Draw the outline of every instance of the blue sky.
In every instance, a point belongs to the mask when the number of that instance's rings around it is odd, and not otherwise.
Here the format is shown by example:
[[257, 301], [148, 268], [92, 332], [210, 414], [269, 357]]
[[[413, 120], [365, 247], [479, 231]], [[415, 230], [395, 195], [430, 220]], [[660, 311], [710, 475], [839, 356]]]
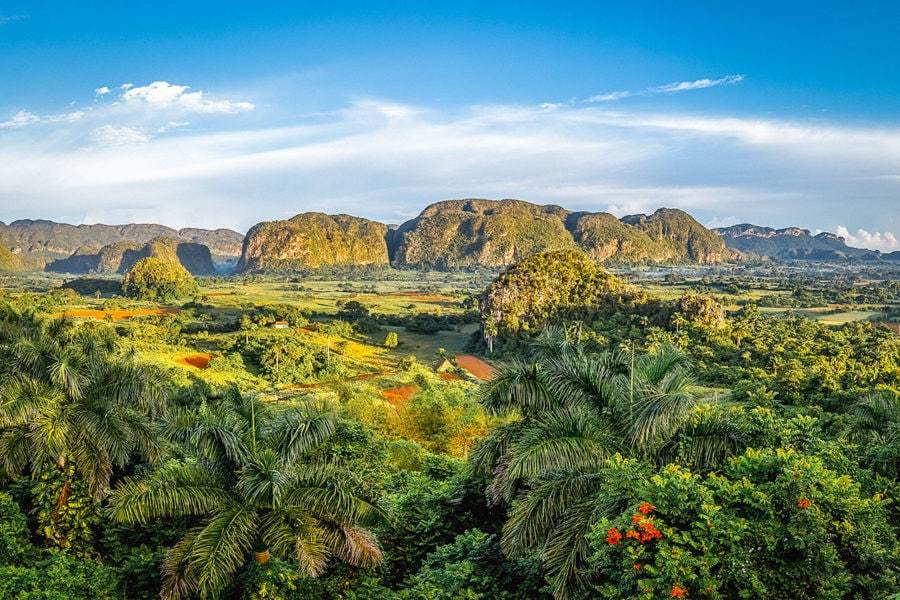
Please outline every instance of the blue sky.
[[900, 221], [900, 3], [760, 2], [483, 3], [378, 3], [172, 2], [0, 2], [0, 219], [38, 217], [75, 222], [155, 221], [175, 226], [225, 226], [243, 230], [259, 220], [281, 218], [306, 210], [349, 213], [399, 223], [433, 201], [461, 197], [515, 197], [582, 210], [606, 210], [620, 215], [668, 206], [684, 207], [708, 225], [744, 222], [839, 231], [855, 244], [897, 250]]

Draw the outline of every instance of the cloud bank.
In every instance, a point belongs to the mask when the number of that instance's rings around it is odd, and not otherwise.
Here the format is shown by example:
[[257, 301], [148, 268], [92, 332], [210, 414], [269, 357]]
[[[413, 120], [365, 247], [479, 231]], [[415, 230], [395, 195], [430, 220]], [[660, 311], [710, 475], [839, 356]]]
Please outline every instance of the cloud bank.
[[900, 130], [888, 127], [849, 127], [834, 123], [716, 116], [655, 111], [611, 111], [603, 105], [552, 103], [541, 105], [483, 105], [440, 110], [368, 97], [276, 127], [260, 125], [255, 104], [245, 99], [224, 98], [176, 84], [155, 82], [143, 85], [108, 85], [110, 92], [77, 111], [42, 116], [25, 111], [10, 115], [0, 126], [0, 218], [42, 217], [82, 222], [156, 221], [170, 225], [245, 228], [260, 220], [286, 217], [307, 210], [350, 213], [391, 222], [406, 220], [434, 200], [464, 197], [514, 197], [581, 210], [606, 210], [621, 215], [671, 206], [689, 210], [705, 223], [744, 221], [780, 227], [791, 225], [827, 229], [837, 222], [849, 230], [880, 231], [875, 234], [854, 233], [854, 244], [885, 249], [896, 243], [896, 198], [900, 197]]

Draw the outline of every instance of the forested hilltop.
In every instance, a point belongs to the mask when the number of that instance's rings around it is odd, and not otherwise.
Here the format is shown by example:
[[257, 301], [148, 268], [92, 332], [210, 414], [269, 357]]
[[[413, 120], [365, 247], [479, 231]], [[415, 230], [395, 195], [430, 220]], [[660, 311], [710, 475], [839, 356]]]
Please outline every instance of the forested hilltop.
[[[448, 600], [634, 598], [884, 599], [896, 596], [900, 581], [900, 337], [889, 328], [900, 320], [900, 282], [871, 273], [721, 271], [689, 269], [650, 279], [610, 272], [590, 253], [569, 245], [524, 257], [502, 271], [327, 270], [319, 275], [194, 277], [169, 250], [138, 258], [123, 279], [84, 278], [63, 284], [55, 274], [3, 274], [0, 291], [0, 598], [80, 600], [213, 598], [249, 600]], [[324, 225], [337, 237], [358, 229], [379, 234], [378, 225], [337, 219]], [[662, 227], [650, 217], [635, 217], [649, 229]]]
[[[698, 223], [688, 214], [676, 209], [660, 209], [650, 216], [636, 215], [619, 219], [607, 213], [573, 213], [554, 205], [544, 206], [518, 200], [494, 200], [471, 199], [443, 201], [430, 205], [417, 217], [391, 230], [380, 224], [344, 215], [331, 216], [314, 213], [300, 214], [290, 220], [258, 224], [248, 233], [241, 261], [242, 268], [258, 270], [268, 262], [301, 268], [313, 268], [320, 265], [390, 264], [396, 267], [436, 268], [440, 269], [501, 268], [538, 252], [570, 248], [583, 248], [599, 260], [624, 263], [677, 263], [716, 264], [733, 257], [719, 237]], [[347, 235], [350, 226], [356, 226], [355, 235]], [[385, 232], [379, 240], [379, 227]]]

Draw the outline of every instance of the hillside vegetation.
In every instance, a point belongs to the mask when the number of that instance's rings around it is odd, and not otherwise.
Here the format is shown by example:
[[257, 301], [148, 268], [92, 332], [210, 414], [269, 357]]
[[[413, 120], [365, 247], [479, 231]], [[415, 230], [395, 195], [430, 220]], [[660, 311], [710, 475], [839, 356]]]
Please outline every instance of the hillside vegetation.
[[0, 246], [0, 272], [15, 272], [23, 270], [24, 265], [21, 259], [15, 254], [3, 246]]
[[411, 265], [444, 268], [463, 268], [475, 266], [499, 267], [511, 264], [534, 253], [575, 247], [574, 240], [565, 227], [566, 210], [556, 206], [541, 206], [517, 200], [456, 200], [436, 203], [426, 208], [417, 218], [402, 225], [392, 237], [392, 262], [397, 265]]
[[692, 262], [700, 264], [713, 264], [723, 262], [731, 256], [723, 241], [715, 234], [703, 226], [687, 213], [677, 209], [660, 208], [651, 215], [640, 214], [623, 217], [621, 222], [635, 227], [668, 249], [666, 260], [673, 262]]
[[301, 269], [348, 265], [379, 265], [388, 263], [388, 251], [386, 241], [387, 229], [386, 225], [358, 217], [310, 212], [301, 214], [284, 221], [261, 222], [250, 229], [244, 241], [242, 255], [238, 266], [238, 270], [286, 269]]
[[501, 268], [540, 252], [581, 248], [597, 260], [618, 263], [649, 263], [656, 262], [709, 264], [723, 262], [733, 256], [718, 236], [708, 230], [686, 213], [673, 209], [661, 209], [651, 216], [640, 215], [620, 220], [608, 213], [572, 213], [558, 206], [544, 206], [518, 200], [495, 200], [470, 199], [443, 201], [430, 205], [420, 215], [392, 230], [382, 224], [345, 215], [332, 216], [319, 213], [305, 213], [285, 221], [264, 222], [253, 227], [247, 235], [239, 270], [311, 269], [340, 265], [387, 265], [438, 269]]
[[68, 258], [54, 260], [45, 267], [45, 271], [82, 274], [88, 273], [109, 274], [123, 274], [128, 272], [140, 258], [153, 257], [180, 265], [194, 275], [214, 275], [216, 271], [209, 248], [204, 245], [167, 237], [159, 237], [142, 244], [127, 241], [110, 244], [96, 250], [89, 248], [79, 248]]
[[126, 275], [122, 283], [122, 290], [125, 295], [134, 298], [167, 302], [190, 297], [197, 293], [198, 287], [191, 274], [178, 263], [154, 257], [147, 257], [139, 259]]
[[586, 254], [578, 250], [561, 250], [532, 255], [505, 271], [489, 286], [484, 295], [482, 311], [485, 319], [485, 334], [491, 335], [497, 331], [514, 332], [538, 329], [571, 309], [586, 306], [595, 306], [613, 295], [617, 296], [630, 290], [624, 282], [607, 272]]

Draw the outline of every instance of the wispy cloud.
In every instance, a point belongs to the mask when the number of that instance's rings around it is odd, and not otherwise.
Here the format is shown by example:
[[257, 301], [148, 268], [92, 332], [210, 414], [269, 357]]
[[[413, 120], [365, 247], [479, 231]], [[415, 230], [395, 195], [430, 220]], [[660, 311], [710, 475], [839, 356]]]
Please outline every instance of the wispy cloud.
[[150, 140], [149, 136], [138, 129], [133, 127], [123, 126], [106, 125], [94, 129], [91, 135], [92, 140], [98, 145], [107, 146], [121, 146], [146, 143]]
[[745, 79], [744, 75], [739, 74], [735, 74], [716, 79], [711, 79], [707, 78], [690, 81], [686, 81], [676, 82], [648, 89], [649, 93], [663, 93], [667, 94], [693, 90], [703, 89], [725, 85], [732, 85], [740, 82]]
[[649, 87], [642, 90], [635, 91], [623, 90], [609, 92], [592, 96], [586, 99], [588, 103], [611, 102], [635, 96], [649, 96], [663, 94], [673, 94], [686, 91], [705, 89], [719, 86], [732, 85], [739, 83], [746, 78], [741, 74], [734, 74], [715, 79], [707, 78], [693, 80], [674, 82], [658, 86]]
[[[307, 210], [346, 212], [392, 221], [402, 220], [432, 200], [457, 197], [514, 197], [559, 204], [578, 210], [607, 210], [620, 215], [670, 206], [688, 209], [704, 222], [745, 221], [782, 226], [830, 227], [835, 221], [871, 231], [881, 214], [892, 215], [891, 200], [900, 196], [900, 129], [882, 126], [848, 127], [832, 123], [613, 110], [596, 105], [572, 104], [474, 106], [443, 110], [377, 99], [363, 99], [287, 126], [247, 128], [243, 119], [221, 118], [221, 114], [128, 105], [112, 85], [112, 99], [91, 104], [97, 107], [80, 120], [43, 128], [18, 126], [0, 130], [0, 198], [15, 198], [23, 212], [2, 217], [77, 215], [90, 205], [90, 219], [164, 221], [168, 224], [247, 227], [259, 220]], [[43, 117], [24, 112], [9, 121], [30, 122]], [[181, 91], [161, 105], [180, 102]], [[892, 222], [878, 227], [896, 230]]]
[[5, 121], [0, 122], [0, 129], [13, 129], [41, 123], [72, 123], [80, 120], [86, 115], [85, 111], [79, 110], [64, 113], [48, 115], [38, 115], [26, 110], [21, 110]]
[[0, 26], [6, 25], [11, 23], [25, 19], [27, 17], [24, 15], [0, 15]]

